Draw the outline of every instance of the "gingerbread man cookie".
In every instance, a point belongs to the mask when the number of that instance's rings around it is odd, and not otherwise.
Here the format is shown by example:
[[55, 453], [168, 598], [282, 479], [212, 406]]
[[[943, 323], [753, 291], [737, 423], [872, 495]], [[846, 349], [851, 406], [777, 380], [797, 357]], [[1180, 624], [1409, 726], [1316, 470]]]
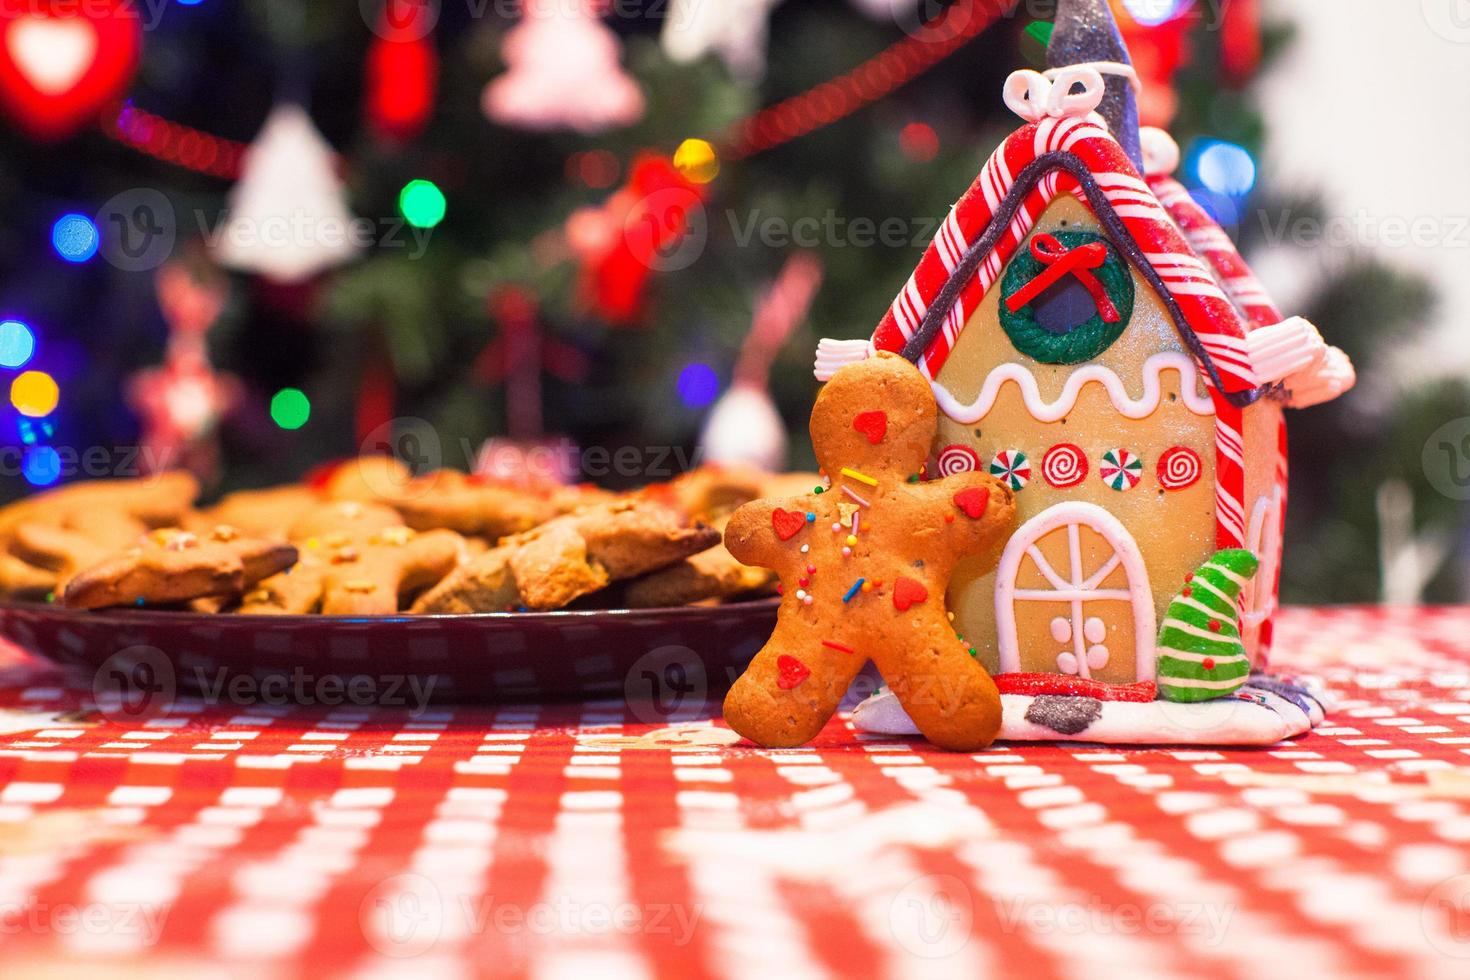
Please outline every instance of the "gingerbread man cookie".
[[202, 535], [178, 529], [163, 529], [149, 533], [138, 545], [108, 557], [74, 574], [63, 593], [63, 604], [71, 608], [94, 609], [125, 605], [162, 605], [215, 596], [234, 596], [250, 585], [291, 566], [297, 560], [297, 549], [284, 541], [250, 538], [232, 527], [221, 525]]
[[245, 596], [238, 612], [247, 615], [293, 615], [318, 611], [328, 615], [390, 615], [399, 611], [404, 600], [437, 583], [456, 566], [464, 555], [464, 540], [452, 531], [442, 530], [418, 533], [402, 525], [395, 510], [380, 504], [343, 501], [318, 507], [299, 518], [290, 531], [302, 557], [292, 569], [264, 580]]
[[790, 747], [806, 743], [821, 730], [866, 662], [872, 659], [917, 726], [936, 746], [969, 751], [989, 745], [999, 730], [1002, 704], [993, 681], [957, 636], [947, 616], [944, 591], [960, 558], [985, 554], [993, 564], [1015, 521], [1013, 491], [987, 475], [968, 473], [926, 483], [919, 476], [937, 431], [937, 407], [928, 383], [911, 363], [896, 355], [880, 352], [875, 358], [840, 369], [818, 396], [809, 425], [814, 447], [831, 486], [801, 497], [751, 502], [733, 514], [724, 537], [731, 553], [747, 564], [774, 569], [783, 583], [783, 598], [774, 635], [731, 690], [724, 703], [725, 719], [736, 732], [765, 747]]

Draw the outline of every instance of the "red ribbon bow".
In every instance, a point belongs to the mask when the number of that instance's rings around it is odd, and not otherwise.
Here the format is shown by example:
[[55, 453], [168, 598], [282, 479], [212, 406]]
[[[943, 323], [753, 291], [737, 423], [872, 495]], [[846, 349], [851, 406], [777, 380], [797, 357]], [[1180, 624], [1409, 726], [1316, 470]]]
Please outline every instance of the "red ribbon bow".
[[1006, 300], [1007, 307], [1014, 313], [1027, 305], [1069, 273], [1075, 276], [1088, 291], [1103, 321], [1107, 323], [1116, 323], [1121, 317], [1103, 285], [1091, 271], [1102, 266], [1108, 256], [1106, 246], [1101, 242], [1093, 242], [1071, 249], [1066, 248], [1051, 234], [1037, 234], [1030, 242], [1032, 256], [1046, 267], [1038, 276]]

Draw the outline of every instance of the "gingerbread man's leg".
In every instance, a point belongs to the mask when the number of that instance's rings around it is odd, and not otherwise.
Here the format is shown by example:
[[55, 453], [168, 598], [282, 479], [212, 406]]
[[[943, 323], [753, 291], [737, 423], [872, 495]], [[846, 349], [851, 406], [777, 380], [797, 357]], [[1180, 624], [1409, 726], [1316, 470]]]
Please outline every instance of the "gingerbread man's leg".
[[818, 734], [835, 712], [849, 687], [868, 659], [831, 637], [818, 624], [806, 621], [802, 609], [782, 607], [773, 636], [729, 692], [724, 703], [724, 715], [731, 728], [749, 740], [766, 747], [794, 747], [806, 743]]
[[997, 737], [1001, 722], [1001, 702], [994, 681], [957, 638], [951, 625], [937, 617], [925, 616], [910, 624], [913, 632], [902, 648], [873, 651], [873, 658], [888, 685], [926, 739], [943, 748], [958, 751], [975, 751], [988, 745]]

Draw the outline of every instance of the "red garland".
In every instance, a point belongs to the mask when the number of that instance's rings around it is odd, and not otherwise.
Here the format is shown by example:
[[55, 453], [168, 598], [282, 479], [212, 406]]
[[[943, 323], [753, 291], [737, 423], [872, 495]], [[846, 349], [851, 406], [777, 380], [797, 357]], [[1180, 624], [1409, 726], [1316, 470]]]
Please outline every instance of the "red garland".
[[[721, 150], [727, 159], [739, 160], [774, 148], [836, 122], [881, 99], [914, 79], [993, 25], [1016, 5], [1017, 0], [958, 0], [940, 16], [847, 73], [761, 111], [732, 127]], [[234, 148], [234, 158], [226, 165], [203, 165], [193, 155], [171, 151], [170, 140], [152, 141], [138, 138], [118, 122], [109, 125], [107, 134], [156, 158], [207, 174], [233, 179], [238, 173], [238, 154], [244, 146], [163, 119], [130, 107], [129, 111], [180, 138], [187, 135], [200, 142], [216, 145], [221, 152]], [[403, 96], [404, 104], [415, 103], [417, 99]], [[399, 0], [418, 4], [424, 0]]]
[[847, 73], [764, 110], [733, 127], [722, 152], [726, 159], [738, 160], [767, 151], [843, 119], [900, 88], [985, 31], [1014, 7], [1017, 0], [958, 0], [941, 15]]
[[198, 172], [230, 180], [238, 179], [242, 158], [248, 144], [215, 136], [196, 129], [175, 123], [136, 107], [130, 101], [122, 104], [115, 113], [108, 113], [102, 129], [106, 135], [151, 157]]

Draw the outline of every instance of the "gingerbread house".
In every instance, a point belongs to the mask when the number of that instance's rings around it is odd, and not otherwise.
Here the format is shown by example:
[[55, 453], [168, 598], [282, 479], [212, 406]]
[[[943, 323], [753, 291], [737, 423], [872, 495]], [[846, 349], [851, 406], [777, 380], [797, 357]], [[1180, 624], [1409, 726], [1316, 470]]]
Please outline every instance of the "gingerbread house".
[[900, 352], [930, 380], [941, 410], [941, 430], [928, 471], [940, 475], [983, 467], [1016, 489], [1020, 521], [993, 573], [980, 561], [956, 574], [948, 599], [958, 629], [993, 674], [1066, 674], [1115, 686], [1155, 680], [1157, 628], [1185, 580], [1220, 548], [1249, 548], [1262, 568], [1242, 598], [1241, 636], [1257, 667], [1269, 648], [1278, 584], [1287, 480], [1285, 411], [1333, 399], [1355, 381], [1350, 361], [1301, 318], [1283, 319], [1223, 231], [1170, 175], [1179, 163], [1179, 149], [1162, 130], [1138, 130], [1133, 71], [1105, 0], [1061, 0], [1048, 73], [1017, 72], [1006, 82], [1005, 101], [1025, 122], [992, 156], [948, 217], [869, 342], [822, 342], [817, 377], [874, 349]]

